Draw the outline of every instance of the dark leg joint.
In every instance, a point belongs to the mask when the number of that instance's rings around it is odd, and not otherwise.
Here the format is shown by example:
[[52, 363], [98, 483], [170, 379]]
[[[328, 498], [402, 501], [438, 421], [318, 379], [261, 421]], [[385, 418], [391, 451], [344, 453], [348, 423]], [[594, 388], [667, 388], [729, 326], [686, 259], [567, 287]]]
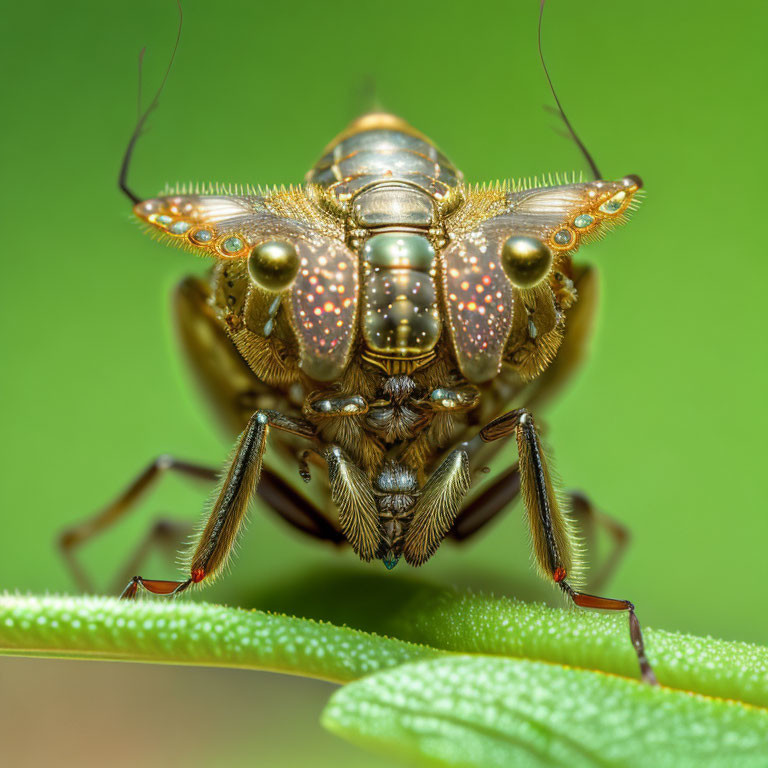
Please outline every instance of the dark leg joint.
[[519, 426], [529, 424], [532, 418], [526, 409], [521, 408], [510, 411], [493, 420], [480, 430], [479, 435], [483, 442], [490, 442], [507, 437], [513, 434]]

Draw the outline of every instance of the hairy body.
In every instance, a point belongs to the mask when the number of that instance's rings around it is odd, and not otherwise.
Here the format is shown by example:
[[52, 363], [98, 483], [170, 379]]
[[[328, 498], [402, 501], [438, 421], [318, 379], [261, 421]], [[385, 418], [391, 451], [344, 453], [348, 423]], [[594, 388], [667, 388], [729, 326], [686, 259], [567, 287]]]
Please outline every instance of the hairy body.
[[[358, 119], [328, 147], [302, 186], [276, 190], [180, 189], [135, 204], [134, 211], [152, 232], [173, 244], [216, 259], [207, 280], [187, 279], [177, 292], [176, 311], [183, 346], [216, 410], [239, 436], [233, 457], [189, 556], [187, 580], [161, 581], [134, 576], [123, 595], [132, 598], [141, 587], [158, 594], [174, 594], [216, 577], [222, 570], [242, 530], [250, 500], [258, 493], [272, 508], [305, 533], [337, 543], [347, 541], [363, 560], [380, 559], [390, 569], [402, 558], [415, 567], [429, 560], [445, 537], [466, 538], [521, 494], [529, 522], [534, 558], [540, 572], [579, 606], [629, 611], [631, 634], [645, 679], [653, 681], [632, 603], [579, 592], [580, 555], [568, 512], [555, 488], [531, 409], [553, 394], [581, 361], [595, 303], [592, 272], [573, 264], [579, 246], [625, 220], [641, 182], [635, 175], [616, 181], [537, 180], [472, 188], [427, 138], [393, 115], [376, 113]], [[516, 439], [519, 464], [504, 468], [471, 498], [470, 491], [506, 439]]]

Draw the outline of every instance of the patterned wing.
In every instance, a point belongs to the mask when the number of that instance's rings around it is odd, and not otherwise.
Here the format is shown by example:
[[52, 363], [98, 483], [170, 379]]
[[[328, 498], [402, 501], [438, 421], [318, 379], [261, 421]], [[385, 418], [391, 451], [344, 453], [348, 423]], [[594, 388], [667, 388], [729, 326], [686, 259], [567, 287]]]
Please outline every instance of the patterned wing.
[[357, 258], [344, 244], [313, 233], [300, 241], [299, 254], [301, 260], [298, 274], [291, 293], [291, 305], [293, 325], [299, 342], [301, 357], [300, 367], [311, 377], [322, 382], [337, 379], [346, 365], [355, 334], [359, 291]]
[[[500, 189], [480, 189], [469, 193], [463, 207], [449, 223], [450, 243], [442, 254], [445, 303], [455, 352], [460, 369], [468, 380], [478, 383], [488, 381], [499, 373], [515, 319], [515, 312], [534, 311], [537, 299], [562, 263], [583, 243], [602, 235], [613, 226], [626, 220], [634, 195], [642, 184], [637, 177], [629, 176], [617, 182], [601, 181], [535, 188], [508, 193]], [[538, 244], [552, 255], [536, 286], [517, 279], [515, 272], [521, 265], [505, 258], [505, 249], [514, 238]], [[527, 299], [526, 308], [521, 305], [521, 298]], [[536, 328], [534, 324], [531, 328], [535, 338]]]
[[514, 216], [514, 225], [541, 238], [555, 251], [575, 251], [581, 244], [605, 235], [611, 228], [626, 221], [630, 211], [634, 209], [633, 200], [643, 182], [636, 176], [628, 176], [618, 181], [598, 181], [534, 188], [511, 193], [507, 197], [510, 214]]
[[514, 304], [514, 290], [502, 268], [500, 258], [501, 243], [508, 235], [504, 234], [504, 223], [493, 219], [480, 228], [455, 241], [445, 249], [443, 256], [444, 294], [446, 298], [450, 328], [460, 369], [468, 380], [479, 383], [489, 380], [499, 373], [503, 351], [511, 330]]
[[359, 292], [357, 258], [344, 244], [340, 229], [312, 205], [301, 190], [291, 190], [273, 196], [171, 195], [140, 202], [133, 208], [136, 215], [154, 230], [174, 243], [198, 253], [225, 260], [248, 258], [255, 247], [271, 241], [287, 242], [295, 249], [299, 262], [298, 272], [286, 292], [286, 306], [299, 347], [300, 368], [311, 378], [326, 381], [336, 379], [345, 368], [355, 335]]
[[133, 209], [136, 216], [151, 227], [151, 231], [171, 244], [177, 245], [201, 254], [222, 258], [235, 258], [246, 254], [246, 244], [227, 224], [234, 219], [240, 219], [263, 209], [263, 198], [258, 196], [199, 195], [174, 194], [138, 202]]

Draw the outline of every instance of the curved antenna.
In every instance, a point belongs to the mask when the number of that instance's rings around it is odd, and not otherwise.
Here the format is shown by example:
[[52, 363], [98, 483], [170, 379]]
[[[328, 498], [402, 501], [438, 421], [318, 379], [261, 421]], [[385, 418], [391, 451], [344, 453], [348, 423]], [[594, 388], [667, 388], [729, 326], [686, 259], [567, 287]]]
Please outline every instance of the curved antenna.
[[601, 179], [602, 176], [592, 156], [575, 131], [565, 113], [555, 90], [543, 56], [542, 47], [542, 26], [543, 14], [546, 0], [541, 0], [538, 24], [538, 49], [541, 62], [552, 94], [558, 109], [559, 114], [571, 137], [576, 144], [589, 165], [595, 180]]
[[163, 90], [171, 70], [179, 45], [183, 22], [183, 15], [180, 0], [177, 1], [179, 20], [176, 39], [167, 68], [160, 85], [149, 105], [142, 114], [141, 109], [142, 75], [143, 60], [146, 48], [142, 48], [139, 54], [138, 66], [139, 70], [137, 120], [123, 157], [118, 178], [118, 188], [135, 204], [141, 200], [128, 186], [127, 178], [134, 149], [137, 141], [141, 134], [147, 119], [151, 112], [157, 107], [159, 98]]

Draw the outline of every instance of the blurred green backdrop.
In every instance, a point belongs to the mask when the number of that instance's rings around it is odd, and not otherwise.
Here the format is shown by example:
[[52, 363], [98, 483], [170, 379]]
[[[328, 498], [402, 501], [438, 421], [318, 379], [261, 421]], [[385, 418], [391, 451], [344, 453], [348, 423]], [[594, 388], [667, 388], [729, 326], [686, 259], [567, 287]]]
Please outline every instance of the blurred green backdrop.
[[[549, 2], [543, 35], [548, 64], [567, 112], [609, 179], [636, 172], [645, 179], [648, 198], [630, 224], [580, 255], [600, 265], [604, 294], [591, 362], [549, 416], [551, 442], [566, 486], [581, 488], [633, 530], [633, 544], [608, 592], [634, 600], [648, 625], [768, 643], [765, 590], [767, 378], [763, 301], [768, 280], [763, 203], [766, 107], [765, 2]], [[169, 292], [184, 273], [205, 271], [206, 264], [142, 237], [114, 180], [135, 116], [137, 53], [146, 44], [145, 93], [161, 78], [175, 35], [176, 9], [171, 1], [15, 3], [4, 10], [1, 134], [3, 252], [1, 454], [4, 556], [0, 560], [0, 588], [35, 592], [75, 589], [53, 545], [57, 532], [108, 501], [149, 459], [162, 452], [207, 462], [222, 462], [231, 442], [210, 419], [189, 381], [175, 346], [169, 315]], [[361, 84], [373, 77], [382, 103], [432, 137], [472, 182], [584, 167], [576, 148], [553, 131], [557, 121], [541, 109], [552, 102], [536, 54], [537, 1], [458, 3], [406, 0], [269, 3], [186, 0], [183, 40], [166, 92], [135, 157], [131, 185], [150, 197], [168, 181], [196, 179], [271, 184], [297, 182], [358, 107]], [[151, 751], [115, 727], [115, 741], [91, 738], [95, 713], [119, 725], [143, 704], [150, 719], [183, 709], [202, 685], [222, 700], [201, 734], [176, 717], [169, 729], [186, 744], [184, 763], [195, 765], [218, 753], [227, 764], [268, 753], [266, 764], [293, 764], [310, 754], [315, 765], [352, 765], [357, 753], [322, 733], [314, 721], [329, 686], [261, 675], [124, 668], [2, 660], [0, 671], [13, 721], [2, 717], [3, 742], [23, 765], [25, 728], [56, 728], [58, 708], [36, 709], [39, 699], [67, 696], [69, 737], [81, 733], [79, 761], [98, 764], [118, 743], [121, 759], [168, 765], [183, 760], [167, 730]], [[351, 577], [367, 566], [294, 535], [271, 517], [255, 514], [231, 576], [201, 597], [235, 602], [325, 568], [349, 565]], [[465, 549], [444, 548], [417, 577], [541, 599], [554, 597], [532, 574], [522, 516], [517, 508]], [[137, 515], [83, 550], [83, 560], [103, 588], [158, 513], [196, 519], [205, 493], [169, 477]], [[227, 710], [275, 700], [272, 717], [232, 718]], [[157, 557], [145, 572], [171, 578], [173, 567]], [[139, 681], [143, 695], [122, 695]]]

